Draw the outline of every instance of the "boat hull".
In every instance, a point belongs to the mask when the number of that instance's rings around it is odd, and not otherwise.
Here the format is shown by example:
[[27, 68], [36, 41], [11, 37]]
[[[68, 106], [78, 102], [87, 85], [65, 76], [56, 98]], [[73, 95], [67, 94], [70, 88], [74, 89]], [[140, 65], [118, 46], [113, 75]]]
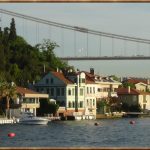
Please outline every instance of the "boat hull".
[[19, 123], [22, 124], [36, 125], [47, 125], [48, 124], [48, 120], [20, 120]]

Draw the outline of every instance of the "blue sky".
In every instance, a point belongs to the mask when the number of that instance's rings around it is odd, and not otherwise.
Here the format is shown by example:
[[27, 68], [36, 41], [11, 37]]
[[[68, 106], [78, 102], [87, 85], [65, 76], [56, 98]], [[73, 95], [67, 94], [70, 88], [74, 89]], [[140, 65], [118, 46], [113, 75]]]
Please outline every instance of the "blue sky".
[[[138, 37], [143, 38], [150, 39], [150, 4], [148, 3], [88, 3], [23, 3], [1, 3], [0, 8], [24, 14], [48, 20], [66, 24], [76, 26], [80, 26], [104, 32], [108, 32], [123, 35]], [[135, 61], [131, 60], [129, 61], [92, 61], [74, 62], [72, 61], [68, 63], [72, 65], [81, 70], [89, 70], [91, 66], [95, 68], [95, 72], [104, 75], [110, 75], [114, 74], [118, 76], [129, 76], [146, 77], [150, 77], [150, 72], [149, 68], [150, 64], [150, 61], [147, 60], [143, 61]], [[65, 53], [64, 55], [73, 55], [74, 51], [73, 34], [72, 32], [59, 29], [52, 28], [45, 25], [39, 24], [39, 33], [38, 42], [41, 42], [43, 38], [50, 38], [54, 41], [58, 42], [60, 48], [56, 50], [56, 54], [61, 55], [61, 50], [64, 49]], [[27, 41], [34, 45], [37, 41], [36, 32], [36, 23], [19, 19], [16, 19], [17, 33], [24, 36]], [[78, 55], [85, 55], [86, 51], [86, 36], [81, 33], [77, 35], [78, 39], [76, 47]], [[99, 51], [99, 37], [90, 36], [89, 45], [89, 55], [97, 55]], [[102, 51], [103, 55], [109, 55], [111, 52], [112, 39], [102, 39]], [[123, 41], [115, 40], [115, 55], [123, 55]], [[128, 42], [127, 46], [128, 50], [127, 51], [128, 55], [137, 55], [137, 44]], [[139, 54], [149, 55], [149, 45], [140, 44], [140, 50]], [[11, 16], [1, 15], [2, 19], [1, 26], [9, 26]], [[62, 42], [61, 34], [63, 31], [65, 37]]]

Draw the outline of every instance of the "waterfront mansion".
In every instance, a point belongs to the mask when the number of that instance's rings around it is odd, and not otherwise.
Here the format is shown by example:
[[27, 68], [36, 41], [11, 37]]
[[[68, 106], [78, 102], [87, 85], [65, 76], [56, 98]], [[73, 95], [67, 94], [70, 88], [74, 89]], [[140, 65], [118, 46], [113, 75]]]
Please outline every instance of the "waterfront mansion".
[[99, 76], [94, 74], [94, 69], [90, 68], [90, 72], [81, 71], [75, 72], [71, 70], [65, 71], [63, 72], [57, 69], [57, 71], [51, 71], [46, 74], [40, 81], [34, 84], [34, 86], [37, 92], [49, 94], [49, 98], [52, 99], [56, 100], [60, 107], [59, 108], [58, 112], [60, 116], [66, 116], [85, 115], [90, 115], [94, 116], [95, 119], [96, 117], [96, 101], [109, 96], [117, 96], [117, 94], [116, 90], [121, 83], [113, 80], [112, 78], [103, 78]]

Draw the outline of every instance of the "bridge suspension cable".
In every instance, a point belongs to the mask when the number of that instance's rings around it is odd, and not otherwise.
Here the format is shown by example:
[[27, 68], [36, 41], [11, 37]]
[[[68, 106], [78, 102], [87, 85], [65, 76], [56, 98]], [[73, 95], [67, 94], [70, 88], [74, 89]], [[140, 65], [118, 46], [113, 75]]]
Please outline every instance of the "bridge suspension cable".
[[130, 41], [142, 43], [150, 44], [150, 40], [148, 39], [139, 38], [135, 37], [127, 36], [115, 34], [103, 32], [98, 31], [89, 29], [87, 28], [75, 26], [68, 25], [60, 23], [49, 21], [42, 19], [25, 15], [18, 13], [2, 9], [0, 9], [0, 12], [4, 14], [11, 15], [9, 16], [14, 16], [20, 18], [22, 18], [32, 21], [39, 23], [45, 24], [53, 26], [67, 29], [72, 30], [79, 31], [77, 32], [82, 32], [95, 35], [107, 37], [118, 39]]

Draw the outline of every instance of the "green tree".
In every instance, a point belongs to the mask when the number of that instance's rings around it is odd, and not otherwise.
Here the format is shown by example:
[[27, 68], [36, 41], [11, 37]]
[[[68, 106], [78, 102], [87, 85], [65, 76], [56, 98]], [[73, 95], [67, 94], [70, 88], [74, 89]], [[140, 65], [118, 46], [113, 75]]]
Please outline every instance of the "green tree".
[[9, 119], [10, 116], [7, 114], [11, 111], [9, 111], [10, 107], [10, 100], [11, 98], [14, 99], [16, 98], [16, 86], [14, 85], [11, 84], [13, 83], [8, 83], [3, 79], [1, 79], [0, 84], [0, 97], [2, 98], [6, 98], [6, 114], [8, 115], [6, 115]]
[[10, 24], [10, 28], [9, 39], [11, 41], [15, 40], [17, 36], [16, 32], [15, 21], [13, 17], [12, 20]]
[[[3, 32], [1, 28], [0, 29], [0, 72], [4, 73], [7, 82], [10, 82], [15, 81], [16, 84], [20, 86], [27, 86], [27, 81], [31, 82], [35, 81], [40, 80], [43, 75], [43, 73], [48, 72], [50, 70], [56, 70], [57, 68], [64, 69], [68, 67], [68, 65], [60, 60], [61, 59], [57, 58], [54, 52], [55, 48], [59, 46], [55, 43], [48, 39], [44, 40], [42, 44], [38, 44], [34, 47], [27, 43], [26, 40], [25, 41], [23, 37], [17, 35], [16, 30], [15, 24], [15, 20], [12, 18], [10, 25], [10, 28], [6, 27], [5, 27]], [[44, 65], [45, 67], [45, 72], [43, 71]]]
[[97, 101], [97, 111], [98, 113], [102, 113], [102, 114], [106, 113], [107, 102], [106, 99], [101, 99], [103, 100]]
[[37, 109], [37, 115], [42, 116], [44, 116], [44, 114], [51, 114], [55, 115], [59, 107], [59, 105], [57, 104], [55, 104], [51, 102], [50, 103], [48, 99], [41, 99], [40, 102], [40, 108]]
[[16, 64], [12, 64], [10, 69], [10, 73], [12, 77], [12, 81], [14, 81], [16, 83], [19, 79], [20, 81], [21, 76], [21, 72], [17, 64], [15, 63]]
[[107, 100], [107, 105], [109, 108], [111, 112], [120, 111], [121, 111], [121, 108], [122, 104], [119, 98], [117, 97], [109, 97]]
[[60, 59], [56, 57], [54, 53], [54, 49], [57, 47], [59, 47], [59, 45], [58, 45], [54, 42], [52, 42], [52, 41], [48, 39], [44, 39], [42, 44], [40, 44], [37, 46], [39, 49], [39, 51], [42, 51], [42, 57], [43, 61], [46, 66], [46, 67], [49, 71], [49, 68], [55, 69], [56, 70], [58, 68], [63, 68], [67, 67], [67, 64], [66, 63], [61, 61]]
[[3, 45], [0, 45], [0, 71], [5, 71], [5, 58], [4, 49]]
[[128, 88], [130, 85], [130, 87], [135, 89], [135, 85], [133, 83], [125, 82], [121, 85], [121, 86], [125, 88]]
[[120, 82], [120, 78], [114, 75], [112, 75], [110, 76], [114, 79], [113, 80]]

